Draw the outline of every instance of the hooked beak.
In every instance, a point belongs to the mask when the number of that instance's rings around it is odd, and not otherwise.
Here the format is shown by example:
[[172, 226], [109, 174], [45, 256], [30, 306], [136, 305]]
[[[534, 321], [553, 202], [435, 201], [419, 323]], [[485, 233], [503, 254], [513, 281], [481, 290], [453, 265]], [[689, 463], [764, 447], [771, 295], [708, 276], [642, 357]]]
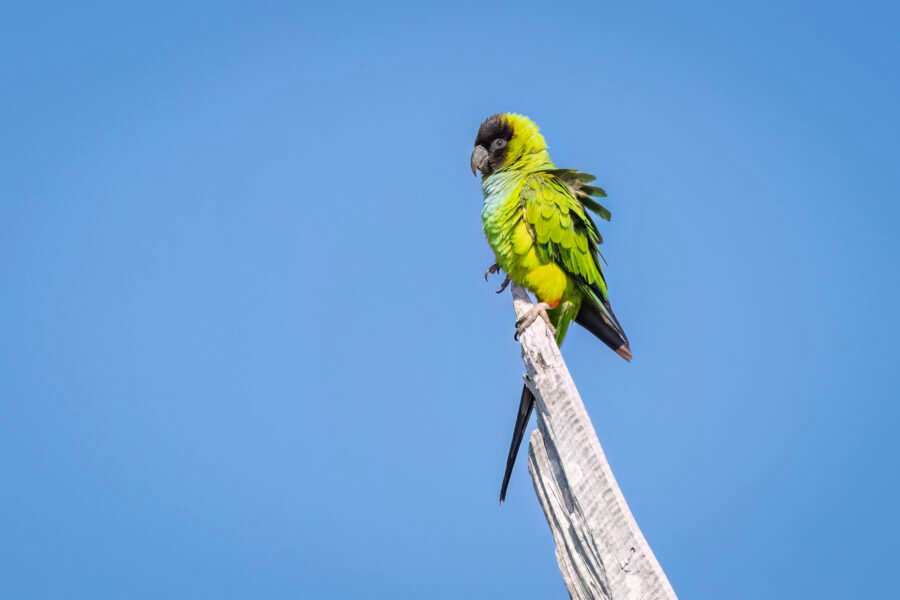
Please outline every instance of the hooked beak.
[[474, 148], [471, 156], [470, 163], [473, 175], [476, 175], [476, 171], [480, 171], [484, 175], [488, 175], [490, 171], [489, 164], [489, 153], [483, 146], [479, 145]]

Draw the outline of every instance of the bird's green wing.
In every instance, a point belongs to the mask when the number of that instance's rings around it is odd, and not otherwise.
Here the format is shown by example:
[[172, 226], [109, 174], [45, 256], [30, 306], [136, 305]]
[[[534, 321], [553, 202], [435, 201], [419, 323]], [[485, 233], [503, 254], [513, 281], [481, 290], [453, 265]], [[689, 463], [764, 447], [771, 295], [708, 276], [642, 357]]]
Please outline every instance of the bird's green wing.
[[623, 339], [627, 340], [610, 307], [606, 283], [600, 260], [599, 246], [603, 241], [589, 210], [608, 220], [611, 213], [589, 196], [606, 196], [602, 189], [586, 185], [595, 178], [590, 175], [571, 170], [554, 170], [534, 173], [527, 178], [522, 188], [521, 197], [526, 219], [532, 230], [532, 234], [539, 254], [557, 264], [574, 280], [585, 296], [604, 316], [606, 321], [619, 332]]
[[595, 289], [603, 300], [607, 299], [606, 284], [598, 257], [599, 249], [602, 239], [596, 225], [583, 204], [572, 191], [565, 181], [553, 172], [537, 172], [528, 177], [523, 185], [521, 196], [525, 211], [526, 220], [531, 227], [538, 251], [564, 269], [567, 273], [586, 286]]
[[554, 175], [567, 185], [572, 193], [582, 204], [586, 209], [595, 213], [601, 218], [610, 222], [611, 216], [611, 212], [594, 199], [597, 198], [604, 198], [608, 195], [602, 188], [588, 184], [596, 179], [593, 175], [585, 173], [572, 169], [555, 169], [543, 171]]

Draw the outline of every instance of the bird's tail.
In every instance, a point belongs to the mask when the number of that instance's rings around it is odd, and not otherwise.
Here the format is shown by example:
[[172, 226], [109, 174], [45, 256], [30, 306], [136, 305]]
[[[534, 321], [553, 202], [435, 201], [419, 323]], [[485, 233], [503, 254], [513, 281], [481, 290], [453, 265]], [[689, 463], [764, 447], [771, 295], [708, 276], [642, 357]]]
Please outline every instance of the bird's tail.
[[517, 417], [510, 446], [500, 493], [500, 502], [502, 503], [505, 499], [509, 482], [521, 443], [534, 405], [535, 397], [526, 385], [523, 385]]
[[626, 361], [631, 361], [632, 355], [627, 338], [612, 309], [608, 302], [602, 302], [598, 304], [587, 299], [582, 305], [574, 321], [589, 331], [608, 346]]

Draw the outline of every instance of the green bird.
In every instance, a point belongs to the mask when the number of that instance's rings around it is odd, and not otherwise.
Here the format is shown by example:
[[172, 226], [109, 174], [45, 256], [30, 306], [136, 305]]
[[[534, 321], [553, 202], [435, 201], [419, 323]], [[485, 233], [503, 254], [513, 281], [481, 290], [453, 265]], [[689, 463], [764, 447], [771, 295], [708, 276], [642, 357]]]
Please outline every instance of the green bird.
[[[546, 143], [536, 124], [525, 116], [509, 113], [493, 115], [480, 124], [470, 162], [473, 173], [481, 172], [484, 201], [482, 215], [485, 235], [496, 257], [496, 263], [485, 272], [485, 277], [502, 269], [508, 275], [498, 293], [512, 280], [534, 293], [538, 301], [534, 308], [516, 323], [516, 338], [538, 317], [543, 318], [555, 333], [557, 344], [561, 344], [572, 320], [584, 327], [628, 362], [632, 357], [628, 340], [611, 307], [599, 250], [602, 239], [591, 213], [608, 222], [612, 214], [595, 199], [607, 196], [603, 189], [589, 185], [596, 177], [576, 170], [557, 168], [551, 160]], [[504, 501], [513, 466], [533, 408], [534, 396], [524, 385], [500, 493], [500, 502]]]

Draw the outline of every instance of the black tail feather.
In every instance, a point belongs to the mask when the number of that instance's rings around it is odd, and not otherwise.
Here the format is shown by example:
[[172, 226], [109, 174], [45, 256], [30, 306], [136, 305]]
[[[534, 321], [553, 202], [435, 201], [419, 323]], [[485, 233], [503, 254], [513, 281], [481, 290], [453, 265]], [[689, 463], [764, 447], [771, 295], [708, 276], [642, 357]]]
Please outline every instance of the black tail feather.
[[606, 319], [601, 310], [590, 302], [584, 302], [575, 318], [575, 322], [589, 331], [627, 361], [630, 361], [632, 357], [628, 342], [609, 306], [606, 306], [615, 323], [615, 327]]
[[535, 397], [526, 385], [523, 385], [518, 414], [515, 424], [500, 493], [500, 503], [504, 501], [510, 479], [520, 446], [522, 442], [534, 405]]

